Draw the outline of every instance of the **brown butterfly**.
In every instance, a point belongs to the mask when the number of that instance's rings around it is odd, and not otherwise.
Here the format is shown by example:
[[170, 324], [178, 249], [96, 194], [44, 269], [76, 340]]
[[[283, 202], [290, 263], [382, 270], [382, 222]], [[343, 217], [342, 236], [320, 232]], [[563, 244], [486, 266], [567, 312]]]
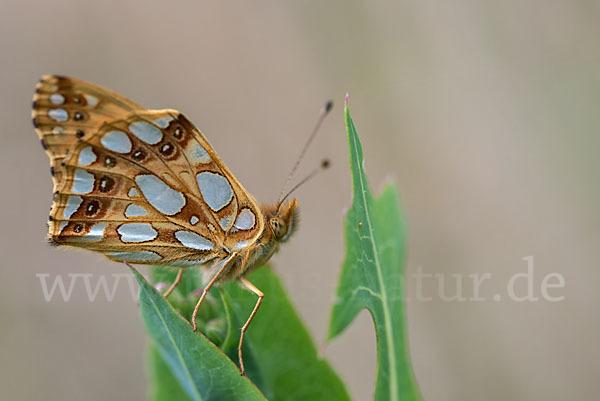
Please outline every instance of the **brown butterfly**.
[[[241, 285], [258, 296], [258, 300], [249, 318], [242, 328], [238, 350], [241, 373], [245, 372], [242, 354], [244, 335], [265, 295], [243, 276], [267, 262], [283, 242], [287, 241], [297, 228], [298, 212], [296, 199], [283, 203], [288, 195], [307, 179], [302, 181], [275, 204], [259, 206], [222, 161], [201, 132], [177, 110], [149, 110], [113, 92], [93, 84], [69, 77], [49, 75], [43, 77], [37, 86], [33, 101], [33, 124], [50, 159], [54, 188], [54, 200], [49, 219], [49, 239], [53, 244], [79, 247], [98, 252], [117, 262], [171, 266], [178, 269], [177, 277], [163, 296], [168, 297], [179, 283], [185, 268], [200, 265], [206, 269], [207, 283], [193, 313], [192, 326], [197, 331], [196, 318], [200, 305], [214, 283], [237, 279]], [[318, 126], [331, 107], [330, 101], [322, 111]], [[302, 152], [301, 158], [316, 132], [316, 128]]]

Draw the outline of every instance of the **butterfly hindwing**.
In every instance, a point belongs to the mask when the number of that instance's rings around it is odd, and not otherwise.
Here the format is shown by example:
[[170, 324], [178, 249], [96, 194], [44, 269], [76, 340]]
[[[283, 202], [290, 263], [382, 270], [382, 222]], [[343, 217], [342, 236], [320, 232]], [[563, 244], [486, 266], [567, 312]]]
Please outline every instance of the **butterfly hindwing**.
[[[110, 103], [112, 92], [100, 93], [96, 86], [94, 95], [102, 100], [103, 110], [114, 110], [114, 118], [95, 119], [94, 113], [89, 113], [98, 126], [88, 126], [89, 135], [62, 141], [55, 139], [56, 146], [48, 150], [52, 161], [60, 167], [60, 176], [55, 175], [55, 198], [49, 226], [51, 239], [58, 244], [77, 246], [102, 253], [114, 260], [141, 263], [169, 264], [181, 266], [206, 263], [234, 250], [242, 249], [255, 242], [264, 227], [264, 219], [256, 203], [220, 159], [203, 135], [179, 112], [172, 110], [145, 110], [119, 99], [114, 105]], [[46, 132], [46, 120], [40, 118], [42, 106], [33, 112], [41, 122], [41, 132]], [[69, 111], [69, 117], [63, 123], [64, 127], [78, 126]], [[126, 113], [124, 106], [138, 109]], [[49, 90], [39, 91], [47, 95]], [[47, 138], [54, 139], [51, 133]]]
[[93, 84], [73, 78], [54, 75], [46, 75], [41, 79], [36, 88], [33, 100], [32, 120], [43, 146], [51, 159], [51, 169], [55, 185], [61, 181], [63, 172], [61, 164], [78, 141], [83, 138], [89, 138], [105, 122], [122, 118], [133, 111], [144, 108], [118, 94]]

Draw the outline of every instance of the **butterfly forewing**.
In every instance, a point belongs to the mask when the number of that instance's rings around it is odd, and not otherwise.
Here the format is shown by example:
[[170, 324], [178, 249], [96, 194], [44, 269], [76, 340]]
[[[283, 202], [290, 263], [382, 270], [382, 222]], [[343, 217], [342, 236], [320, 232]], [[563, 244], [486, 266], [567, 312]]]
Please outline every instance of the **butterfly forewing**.
[[[40, 135], [45, 141], [55, 172], [55, 198], [49, 226], [51, 239], [56, 243], [77, 246], [103, 253], [113, 260], [137, 263], [159, 263], [183, 266], [204, 263], [253, 244], [264, 227], [264, 219], [256, 203], [219, 158], [206, 139], [181, 113], [173, 110], [146, 110], [123, 98], [93, 85], [64, 78], [44, 78], [36, 97], [34, 114]], [[66, 119], [60, 122], [63, 131], [56, 133], [49, 112], [53, 108], [51, 96], [59, 92], [64, 100], [61, 106], [67, 113]], [[89, 95], [96, 97], [95, 109], [84, 109], [86, 120], [74, 122], [76, 106], [70, 107], [76, 95], [86, 100], [84, 107], [90, 107]], [[84, 127], [83, 122], [87, 122], [85, 135], [73, 135], [73, 131]]]
[[[234, 175], [216, 153], [202, 133], [196, 128], [181, 114], [177, 113], [176, 119], [169, 127], [175, 137], [182, 130], [184, 134], [182, 145], [184, 152], [194, 174], [194, 183], [193, 188], [200, 193], [205, 204], [218, 222], [217, 229], [223, 230], [225, 234], [224, 246], [231, 250], [241, 249], [257, 240], [265, 225], [264, 217], [255, 200], [243, 187]], [[188, 142], [184, 136], [189, 131], [190, 137]], [[229, 193], [231, 193], [231, 201], [229, 202]]]

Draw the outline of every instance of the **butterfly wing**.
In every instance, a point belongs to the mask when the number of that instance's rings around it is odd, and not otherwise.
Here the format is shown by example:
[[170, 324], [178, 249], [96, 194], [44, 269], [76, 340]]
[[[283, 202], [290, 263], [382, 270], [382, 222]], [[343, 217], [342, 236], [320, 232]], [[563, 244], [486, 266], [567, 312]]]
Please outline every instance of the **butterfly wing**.
[[79, 140], [93, 135], [104, 122], [123, 118], [133, 111], [143, 109], [143, 107], [113, 92], [93, 84], [73, 78], [54, 75], [45, 75], [37, 85], [33, 100], [32, 120], [42, 144], [51, 160], [51, 170], [55, 186], [62, 181], [63, 169], [61, 163]]
[[[169, 264], [181, 266], [206, 263], [214, 259], [221, 259], [234, 250], [240, 250], [255, 242], [264, 228], [264, 219], [256, 203], [221, 160], [203, 135], [180, 113], [174, 110], [146, 110], [119, 96], [111, 104], [112, 93], [95, 86], [93, 96], [101, 100], [102, 110], [110, 110], [113, 114], [102, 119], [91, 112], [87, 113], [89, 134], [62, 142], [46, 127], [52, 124], [48, 103], [52, 103], [48, 90], [44, 90], [45, 98], [33, 112], [46, 142], [59, 145], [47, 149], [55, 168], [55, 197], [49, 227], [51, 240], [56, 244], [77, 246], [102, 253], [114, 260], [141, 263]], [[74, 113], [69, 109], [65, 120], [59, 122], [71, 131], [80, 121], [74, 121]], [[93, 87], [77, 80], [70, 88]], [[61, 176], [56, 175], [59, 164]]]

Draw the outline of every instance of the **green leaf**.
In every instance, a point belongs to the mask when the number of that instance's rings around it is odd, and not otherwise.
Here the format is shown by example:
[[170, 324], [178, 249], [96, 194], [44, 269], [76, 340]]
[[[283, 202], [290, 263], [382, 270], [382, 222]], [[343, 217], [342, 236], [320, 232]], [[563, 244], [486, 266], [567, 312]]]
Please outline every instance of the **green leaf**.
[[193, 401], [184, 391], [157, 349], [154, 345], [150, 345], [148, 352], [149, 354], [149, 360], [151, 380], [151, 387], [150, 400], [155, 401]]
[[235, 364], [202, 334], [193, 332], [188, 322], [171, 307], [160, 293], [141, 276], [136, 270], [132, 269], [140, 287], [140, 308], [148, 332], [164, 361], [168, 366], [186, 394], [194, 401], [245, 400], [245, 401], [266, 400], [257, 388], [246, 377], [242, 377]]
[[[246, 333], [243, 352], [247, 375], [269, 400], [336, 400], [345, 401], [350, 399], [342, 382], [326, 361], [318, 356], [317, 349], [291, 303], [281, 282], [275, 273], [268, 267], [262, 267], [247, 278], [265, 293], [264, 301]], [[255, 295], [243, 289], [234, 281], [219, 289], [215, 288], [209, 293], [200, 310], [198, 325], [204, 333], [212, 322], [222, 319], [227, 322], [226, 332], [218, 337], [216, 343], [233, 362], [238, 363], [237, 349], [240, 333], [239, 328], [245, 323], [257, 300]], [[186, 269], [180, 284], [169, 298], [169, 302], [185, 317], [189, 318], [197, 301], [202, 284], [200, 269]], [[160, 378], [152, 373], [152, 394], [177, 394], [178, 382], [174, 375], [162, 374]], [[176, 275], [174, 271], [156, 267], [152, 270], [153, 282], [171, 283]], [[162, 359], [162, 355], [150, 353], [151, 372], [165, 368], [170, 369]], [[187, 398], [173, 398], [153, 398], [153, 401], [186, 401]], [[209, 369], [204, 360], [196, 358], [194, 362], [201, 369]]]
[[398, 209], [398, 198], [394, 187], [389, 184], [378, 198], [374, 197], [368, 185], [363, 166], [363, 158], [362, 147], [346, 104], [345, 116], [350, 152], [350, 159], [353, 188], [353, 202], [345, 217], [345, 232], [346, 254], [338, 284], [336, 302], [332, 309], [329, 331], [329, 340], [333, 339], [348, 326], [362, 309], [368, 309], [374, 322], [378, 343], [378, 362], [375, 395], [375, 401], [412, 401], [421, 399], [410, 363], [405, 326], [404, 293], [405, 229], [404, 221]]
[[[262, 267], [247, 278], [266, 295], [258, 312], [247, 331], [245, 344], [250, 348], [255, 359], [253, 368], [247, 367], [251, 378], [250, 369], [257, 370], [262, 381], [260, 388], [270, 401], [294, 400], [329, 401], [341, 401], [350, 400], [345, 386], [326, 360], [318, 356], [317, 349], [290, 301], [280, 280], [268, 267]], [[245, 322], [257, 300], [256, 296], [241, 288], [235, 283], [227, 283], [223, 289], [223, 297], [230, 307], [238, 328]], [[236, 345], [239, 338], [239, 330], [237, 330]]]

